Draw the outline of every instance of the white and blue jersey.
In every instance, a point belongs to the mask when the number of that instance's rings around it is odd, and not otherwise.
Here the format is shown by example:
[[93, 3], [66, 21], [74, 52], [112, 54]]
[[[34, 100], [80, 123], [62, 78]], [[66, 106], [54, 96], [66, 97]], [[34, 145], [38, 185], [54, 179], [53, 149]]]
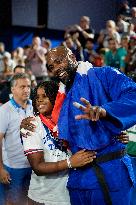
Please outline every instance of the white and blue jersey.
[[[44, 176], [38, 176], [33, 172], [32, 174], [28, 195], [31, 199], [40, 203], [44, 203], [50, 205], [70, 205], [69, 194], [67, 188], [66, 189], [68, 175], [68, 171], [66, 170], [67, 171], [62, 171], [57, 173], [51, 174], [47, 174]], [[62, 140], [57, 139], [59, 138], [54, 138], [49, 130], [41, 121], [39, 117], [36, 117], [36, 128], [35, 132], [31, 133], [31, 136], [27, 136], [27, 138], [23, 138], [23, 142], [24, 150], [25, 155], [29, 155], [38, 152], [43, 152], [44, 156], [45, 162], [55, 162], [63, 160], [70, 156], [71, 153], [64, 147], [63, 146]]]

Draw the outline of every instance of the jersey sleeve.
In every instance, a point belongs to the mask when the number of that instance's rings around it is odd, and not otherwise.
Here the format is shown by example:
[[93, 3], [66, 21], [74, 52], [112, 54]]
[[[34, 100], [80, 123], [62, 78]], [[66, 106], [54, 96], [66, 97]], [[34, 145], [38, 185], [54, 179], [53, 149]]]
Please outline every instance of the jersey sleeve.
[[23, 145], [24, 149], [24, 153], [27, 157], [27, 155], [39, 152], [43, 152], [43, 141], [42, 143], [43, 133], [41, 123], [40, 119], [39, 121], [38, 119], [36, 125], [37, 126], [34, 132], [33, 133], [32, 131], [30, 136], [26, 135], [25, 136], [25, 137], [22, 136]]

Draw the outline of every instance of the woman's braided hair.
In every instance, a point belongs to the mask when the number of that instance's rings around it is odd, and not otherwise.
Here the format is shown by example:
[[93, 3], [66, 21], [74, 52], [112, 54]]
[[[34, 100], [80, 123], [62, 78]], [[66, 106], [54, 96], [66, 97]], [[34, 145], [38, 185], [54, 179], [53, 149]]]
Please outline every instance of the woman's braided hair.
[[40, 114], [39, 113], [36, 106], [37, 92], [38, 88], [43, 88], [52, 105], [54, 106], [56, 98], [58, 91], [58, 87], [59, 89], [58, 83], [52, 80], [48, 80], [50, 81], [46, 81], [38, 84], [38, 85], [35, 89], [33, 94], [33, 98], [32, 102], [34, 114], [36, 115]]

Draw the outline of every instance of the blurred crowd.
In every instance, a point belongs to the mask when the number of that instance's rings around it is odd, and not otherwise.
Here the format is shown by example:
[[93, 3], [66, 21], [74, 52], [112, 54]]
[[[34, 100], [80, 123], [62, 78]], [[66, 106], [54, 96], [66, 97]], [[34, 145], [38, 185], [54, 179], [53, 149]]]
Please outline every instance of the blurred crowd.
[[[112, 20], [107, 20], [104, 28], [98, 33], [95, 32], [95, 28], [92, 27], [90, 18], [87, 16], [82, 16], [77, 24], [73, 25], [69, 25], [65, 30], [64, 37], [64, 41], [60, 44], [67, 46], [75, 55], [78, 61], [87, 61], [91, 62], [95, 66], [101, 66], [105, 65], [114, 67], [118, 69], [123, 72], [134, 80], [136, 80], [136, 7], [129, 8], [128, 1], [124, 1], [121, 5], [117, 16], [116, 21]], [[11, 53], [7, 52], [5, 46], [3, 42], [0, 42], [0, 102], [4, 103], [9, 99], [5, 97], [5, 89], [7, 90], [8, 85], [12, 76], [18, 72], [25, 72], [29, 74], [31, 78], [32, 84], [32, 89], [40, 82], [44, 80], [48, 79], [48, 76], [46, 64], [46, 57], [48, 52], [52, 46], [50, 40], [43, 37], [35, 36], [32, 40], [32, 45], [27, 45], [23, 48], [19, 47], [12, 51]], [[21, 69], [16, 69], [19, 67]]]

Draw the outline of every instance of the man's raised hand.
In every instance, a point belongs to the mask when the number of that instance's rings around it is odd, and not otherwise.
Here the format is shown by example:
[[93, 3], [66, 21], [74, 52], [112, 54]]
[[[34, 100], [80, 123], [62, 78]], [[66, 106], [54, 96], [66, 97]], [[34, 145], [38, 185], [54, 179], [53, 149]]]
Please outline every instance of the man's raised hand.
[[107, 117], [106, 116], [106, 110], [102, 108], [99, 106], [92, 106], [89, 101], [84, 98], [80, 98], [81, 102], [85, 103], [84, 104], [84, 105], [79, 104], [81, 103], [74, 102], [73, 105], [77, 108], [84, 112], [84, 114], [74, 116], [76, 117], [74, 118], [78, 120], [85, 119], [91, 120], [93, 121], [97, 121], [101, 118]]

